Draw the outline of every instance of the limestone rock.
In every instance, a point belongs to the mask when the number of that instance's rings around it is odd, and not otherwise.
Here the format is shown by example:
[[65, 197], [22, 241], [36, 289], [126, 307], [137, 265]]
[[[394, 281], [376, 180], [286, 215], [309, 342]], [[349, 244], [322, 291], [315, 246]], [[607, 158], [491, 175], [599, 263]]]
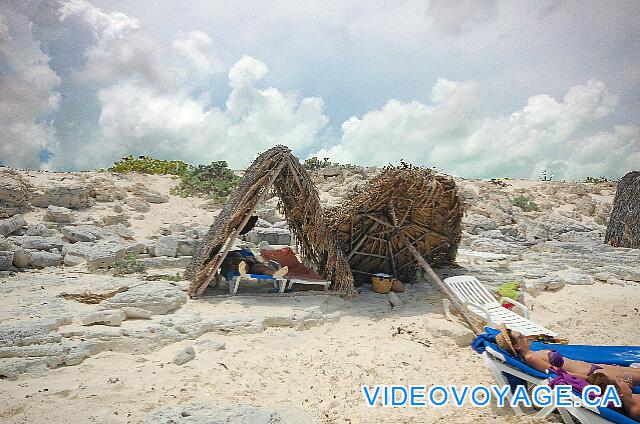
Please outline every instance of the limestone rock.
[[11, 269], [13, 262], [14, 256], [14, 252], [10, 251], [0, 251], [0, 271], [3, 271]]
[[7, 218], [18, 214], [27, 213], [30, 209], [30, 205], [28, 199], [30, 190], [29, 185], [26, 179], [16, 171], [8, 168], [0, 167], [0, 218]]
[[403, 303], [396, 293], [392, 292], [390, 292], [388, 293], [389, 303], [390, 303], [392, 307], [399, 307], [403, 306]]
[[47, 221], [61, 223], [70, 223], [75, 221], [75, 216], [74, 212], [69, 209], [65, 207], [61, 207], [57, 206], [49, 205], [46, 212], [45, 211], [44, 220]]
[[169, 235], [160, 237], [156, 242], [154, 248], [154, 256], [162, 256], [175, 257], [177, 254], [179, 239], [175, 236]]
[[121, 223], [116, 224], [108, 226], [104, 229], [126, 240], [130, 240], [134, 238], [134, 232]]
[[566, 271], [558, 272], [558, 276], [564, 283], [572, 285], [589, 285], [594, 284], [594, 279], [590, 276], [585, 274], [581, 274], [576, 272]]
[[173, 268], [186, 268], [191, 260], [191, 256], [181, 256], [176, 258], [168, 257], [164, 257], [142, 258], [141, 260], [145, 265], [148, 268], [166, 269]]
[[95, 243], [81, 242], [64, 246], [64, 253], [82, 257], [86, 259], [89, 269], [95, 269], [112, 265], [116, 260], [123, 259], [125, 255], [126, 247], [118, 242], [107, 240], [102, 240]]
[[87, 325], [100, 324], [112, 326], [119, 326], [125, 318], [125, 314], [122, 310], [118, 309], [112, 310], [104, 310], [82, 314], [80, 318], [83, 325]]
[[137, 193], [144, 201], [156, 204], [165, 203], [169, 201], [169, 197], [153, 191], [149, 190], [141, 190]]
[[10, 234], [23, 227], [28, 226], [22, 215], [15, 215], [8, 219], [0, 220], [0, 236], [6, 236]]
[[131, 197], [129, 197], [125, 199], [125, 204], [135, 211], [142, 213], [148, 212], [150, 209], [150, 204], [145, 201], [137, 198]]
[[172, 362], [177, 365], [182, 365], [194, 359], [196, 354], [193, 346], [186, 346], [180, 350], [176, 353]]
[[256, 245], [263, 241], [267, 242], [271, 245], [291, 245], [292, 241], [290, 230], [283, 228], [276, 228], [272, 227], [270, 228], [255, 228], [250, 231], [244, 236], [246, 241], [256, 244]]
[[199, 351], [217, 351], [224, 350], [226, 346], [225, 342], [221, 342], [214, 339], [203, 339], [196, 342], [196, 346], [197, 346]]
[[626, 270], [619, 273], [619, 278], [623, 280], [633, 281], [638, 282], [640, 282], [640, 270], [634, 271], [630, 270]]
[[179, 289], [172, 285], [166, 282], [154, 282], [133, 287], [126, 291], [118, 294], [102, 302], [103, 307], [110, 309], [118, 309], [126, 307], [132, 307], [148, 311], [154, 314], [165, 314], [178, 308], [187, 301], [187, 295]]
[[29, 263], [29, 252], [22, 248], [16, 248], [13, 253], [14, 253], [13, 260], [13, 265], [19, 268], [28, 268], [30, 264]]
[[50, 179], [44, 185], [36, 187], [30, 198], [31, 204], [35, 206], [45, 208], [50, 205], [76, 209], [90, 207], [93, 203], [93, 199], [90, 198], [88, 188], [78, 183], [66, 180], [58, 180]]
[[127, 319], [150, 319], [153, 315], [153, 313], [144, 309], [133, 307], [123, 307], [122, 310], [125, 314]]
[[57, 231], [47, 228], [46, 224], [40, 223], [30, 225], [25, 233], [26, 236], [31, 236], [50, 237], [55, 235]]
[[48, 251], [60, 249], [63, 247], [64, 243], [62, 239], [55, 237], [26, 236], [25, 236], [17, 238], [13, 240], [20, 246], [25, 249], [32, 250], [39, 250]]
[[180, 239], [178, 243], [177, 251], [177, 255], [180, 256], [192, 256], [194, 253], [196, 244], [197, 244], [196, 240], [190, 239]]
[[128, 215], [122, 213], [120, 214], [112, 215], [108, 215], [104, 217], [103, 218], [103, 222], [105, 226], [111, 226], [117, 224], [121, 224], [127, 227], [131, 225], [128, 219], [129, 219]]
[[63, 260], [63, 265], [71, 267], [76, 266], [85, 263], [85, 259], [79, 256], [71, 254], [65, 254]]
[[87, 226], [66, 226], [61, 229], [61, 232], [66, 239], [73, 243], [78, 242], [93, 242], [98, 238], [94, 234], [85, 228]]
[[41, 268], [55, 266], [60, 266], [62, 263], [62, 255], [58, 253], [54, 252], [40, 251], [33, 251], [29, 253], [29, 264], [34, 267]]

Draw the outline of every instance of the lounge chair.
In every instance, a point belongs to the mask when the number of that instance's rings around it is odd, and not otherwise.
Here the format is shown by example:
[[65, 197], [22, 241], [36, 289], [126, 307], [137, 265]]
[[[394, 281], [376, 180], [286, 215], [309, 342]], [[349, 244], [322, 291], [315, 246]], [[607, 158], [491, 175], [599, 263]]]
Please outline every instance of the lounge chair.
[[[467, 308], [470, 313], [483, 320], [491, 327], [498, 327], [500, 323], [503, 323], [509, 328], [525, 335], [539, 335], [543, 334], [548, 336], [557, 337], [556, 333], [540, 325], [533, 322], [528, 319], [528, 311], [526, 307], [520, 303], [508, 297], [503, 297], [502, 300], [514, 305], [514, 309], [519, 311], [520, 315], [502, 306], [485, 286], [481, 284], [479, 280], [473, 276], [455, 276], [444, 279], [444, 283], [453, 293]], [[444, 299], [443, 304], [446, 316], [451, 319], [450, 302], [448, 299]]]
[[323, 278], [300, 262], [294, 252], [288, 246], [280, 249], [261, 249], [260, 254], [263, 259], [274, 261], [280, 264], [280, 266], [288, 266], [288, 271], [284, 278], [288, 279], [287, 289], [291, 289], [294, 284], [317, 285], [323, 286], [323, 290], [327, 291], [332, 282]]
[[[271, 275], [261, 274], [248, 274], [242, 275], [236, 271], [229, 271], [224, 277], [226, 278], [229, 288], [229, 294], [236, 294], [241, 281], [254, 282], [263, 282], [268, 281], [273, 282], [274, 290], [282, 293], [286, 289], [287, 279], [283, 277], [277, 278]], [[253, 253], [246, 249], [241, 249], [237, 251], [242, 257], [254, 257]], [[269, 261], [275, 268], [279, 268], [281, 265], [274, 261]]]
[[[484, 336], [495, 336], [499, 331], [489, 328], [485, 328], [486, 334], [480, 337], [478, 342], [474, 341], [474, 349], [482, 353], [484, 362], [495, 377], [498, 384], [511, 386], [524, 385], [529, 387], [537, 385], [547, 385], [553, 374], [543, 373], [529, 366], [500, 348]], [[593, 362], [632, 366], [640, 362], [640, 347], [622, 346], [552, 345], [532, 341], [531, 348], [537, 350], [553, 348], [564, 356], [579, 360]], [[575, 423], [574, 418], [584, 424], [610, 424], [611, 422], [621, 424], [638, 424], [634, 420], [612, 409], [604, 407], [574, 406], [556, 408], [552, 406], [544, 408], [537, 413], [536, 417], [546, 417], [553, 413], [556, 409], [566, 424]], [[572, 393], [572, 401], [580, 401], [580, 393]], [[515, 406], [511, 409], [517, 414], [524, 414], [519, 406]], [[640, 386], [634, 386], [634, 393], [640, 393]], [[511, 391], [507, 395], [511, 401]]]

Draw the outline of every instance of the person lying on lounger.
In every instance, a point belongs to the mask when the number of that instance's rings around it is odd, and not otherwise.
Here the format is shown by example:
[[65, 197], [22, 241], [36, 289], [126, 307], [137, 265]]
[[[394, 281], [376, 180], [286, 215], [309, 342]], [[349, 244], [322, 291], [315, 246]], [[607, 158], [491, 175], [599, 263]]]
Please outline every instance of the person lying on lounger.
[[[505, 325], [501, 323], [500, 332], [496, 337], [496, 342], [499, 347], [517, 357], [523, 359], [526, 364], [539, 371], [544, 372], [549, 368], [553, 369], [553, 365], [550, 363], [549, 354], [552, 350], [542, 350], [534, 351], [530, 349], [530, 342], [525, 336], [518, 332], [507, 329]], [[564, 362], [562, 368], [566, 371], [575, 376], [586, 380], [587, 377], [597, 371], [602, 373], [612, 379], [621, 379], [631, 377], [633, 385], [640, 385], [640, 368], [633, 368], [616, 365], [604, 364], [594, 364], [583, 361], [567, 358], [563, 358]]]
[[602, 394], [608, 385], [615, 386], [622, 402], [622, 408], [625, 414], [626, 415], [640, 422], [640, 394], [632, 394], [632, 388], [628, 382], [620, 378], [615, 379], [608, 376], [604, 373], [596, 371], [585, 379], [590, 384], [598, 386], [601, 390]]
[[253, 274], [270, 275], [276, 278], [282, 277], [288, 273], [288, 267], [284, 267], [278, 268], [273, 266], [269, 263], [264, 263], [254, 256], [247, 250], [242, 249], [229, 252], [221, 266], [222, 275], [226, 276], [230, 272], [238, 272], [242, 275]]

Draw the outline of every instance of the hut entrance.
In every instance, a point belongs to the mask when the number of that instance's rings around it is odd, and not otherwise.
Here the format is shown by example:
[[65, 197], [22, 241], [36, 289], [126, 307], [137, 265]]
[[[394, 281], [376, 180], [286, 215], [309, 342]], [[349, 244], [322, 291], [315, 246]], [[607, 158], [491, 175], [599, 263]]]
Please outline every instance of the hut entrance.
[[189, 291], [190, 296], [195, 297], [200, 296], [218, 273], [219, 269], [241, 232], [249, 226], [259, 205], [263, 203], [271, 193], [279, 197], [281, 210], [301, 255], [316, 268], [316, 272], [325, 279], [332, 282], [331, 288], [353, 298], [355, 294], [353, 277], [346, 259], [336, 243], [326, 223], [317, 191], [309, 175], [299, 162], [285, 146], [276, 146], [260, 155], [247, 170], [243, 179], [231, 195], [228, 202], [215, 220], [186, 270], [185, 276], [192, 281]]
[[390, 274], [402, 280], [410, 280], [418, 267], [424, 270], [427, 279], [444, 292], [476, 333], [482, 332], [476, 322], [469, 318], [466, 310], [433, 271], [429, 265], [453, 262], [461, 236], [462, 206], [453, 180], [425, 169], [404, 165], [400, 167], [388, 167], [362, 191], [358, 192], [339, 208], [332, 209], [329, 213], [332, 225], [335, 229], [338, 242], [346, 256], [358, 282], [370, 281], [374, 274], [382, 272]]

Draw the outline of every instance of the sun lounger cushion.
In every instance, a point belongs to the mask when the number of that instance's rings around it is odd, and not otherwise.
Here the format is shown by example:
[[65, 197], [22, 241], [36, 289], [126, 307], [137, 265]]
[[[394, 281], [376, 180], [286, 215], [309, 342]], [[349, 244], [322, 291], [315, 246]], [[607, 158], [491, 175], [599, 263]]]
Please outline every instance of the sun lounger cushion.
[[[478, 342], [476, 346], [481, 344], [485, 347], [490, 347], [494, 350], [501, 353], [506, 364], [536, 378], [546, 379], [556, 375], [552, 373], [546, 374], [530, 367], [504, 350], [500, 349], [496, 344], [491, 341], [492, 335], [494, 340], [498, 331], [485, 326], [486, 333], [477, 337]], [[627, 349], [632, 352], [631, 356], [635, 356], [635, 352], [640, 348], [629, 346], [615, 346], [611, 347], [605, 346], [571, 345], [552, 345], [536, 342], [532, 342], [530, 347], [534, 350], [548, 349], [552, 347], [560, 353], [560, 346], [566, 351], [574, 347], [578, 347], [577, 351], [583, 354], [590, 348], [600, 348], [596, 351], [603, 352], [607, 348], [611, 348], [619, 354], [623, 349]], [[638, 424], [636, 421], [610, 408], [602, 407], [597, 407], [600, 416], [618, 424]], [[513, 387], [514, 383], [519, 384], [526, 384], [525, 381], [514, 376], [503, 372], [509, 383]], [[593, 362], [606, 363], [610, 363], [600, 358]], [[640, 386], [635, 386], [633, 392], [636, 393], [640, 392]], [[573, 356], [567, 355], [573, 359], [581, 359]], [[563, 356], [566, 354], [561, 352]]]
[[[555, 350], [564, 356], [576, 360], [580, 360], [591, 363], [602, 363], [614, 365], [629, 366], [633, 363], [640, 362], [640, 346], [597, 346], [587, 345], [555, 344], [547, 344], [539, 342], [531, 342], [531, 350], [551, 349]], [[490, 335], [497, 335], [499, 331], [485, 326], [485, 331]]]

